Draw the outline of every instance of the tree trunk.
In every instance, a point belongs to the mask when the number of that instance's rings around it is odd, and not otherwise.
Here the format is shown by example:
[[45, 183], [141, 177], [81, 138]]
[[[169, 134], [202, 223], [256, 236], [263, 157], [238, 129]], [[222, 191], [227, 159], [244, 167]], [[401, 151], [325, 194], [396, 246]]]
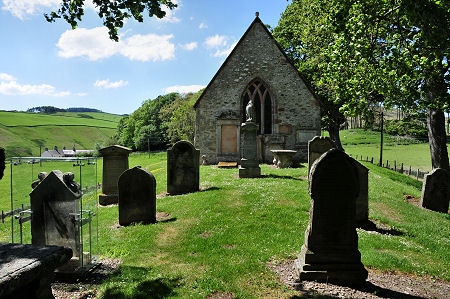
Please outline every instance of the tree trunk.
[[438, 168], [442, 168], [450, 171], [448, 153], [446, 143], [445, 120], [445, 116], [442, 110], [427, 109], [427, 126], [431, 157], [432, 165], [432, 169]]
[[338, 121], [332, 121], [328, 127], [328, 131], [330, 136], [330, 138], [334, 143], [337, 149], [344, 151], [344, 150], [341, 143], [339, 133], [339, 127], [340, 125]]

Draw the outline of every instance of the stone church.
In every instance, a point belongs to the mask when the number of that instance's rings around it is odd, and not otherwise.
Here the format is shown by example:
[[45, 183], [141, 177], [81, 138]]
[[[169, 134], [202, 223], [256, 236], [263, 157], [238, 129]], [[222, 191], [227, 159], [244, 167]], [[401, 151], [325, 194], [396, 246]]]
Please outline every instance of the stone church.
[[307, 161], [307, 143], [315, 136], [320, 134], [320, 103], [301, 75], [257, 15], [256, 17], [210, 82], [194, 106], [196, 113], [195, 136], [195, 145], [206, 158], [207, 164], [215, 164], [221, 161], [239, 161], [241, 157], [241, 142], [240, 129], [241, 123], [245, 122], [245, 108], [250, 100], [253, 101], [256, 113], [256, 121], [259, 126], [257, 140], [259, 158], [261, 162], [272, 163], [273, 155], [270, 150], [281, 149], [288, 149], [298, 151], [294, 159], [301, 162]]

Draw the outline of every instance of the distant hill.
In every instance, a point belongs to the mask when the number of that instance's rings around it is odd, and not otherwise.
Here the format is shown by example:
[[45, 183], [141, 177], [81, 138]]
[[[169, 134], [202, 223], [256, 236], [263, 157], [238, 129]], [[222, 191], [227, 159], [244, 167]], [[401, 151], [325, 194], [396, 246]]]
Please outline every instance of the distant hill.
[[72, 148], [74, 144], [77, 149], [93, 149], [96, 143], [102, 143], [114, 134], [119, 120], [121, 116], [112, 114], [97, 112], [62, 112], [58, 111], [50, 114], [30, 112], [18, 112], [0, 111], [0, 146], [5, 147], [7, 157], [18, 156], [39, 156], [40, 146], [44, 149], [45, 147], [52, 148], [56, 145], [60, 148], [65, 147]]
[[92, 112], [103, 113], [103, 111], [96, 109], [92, 108], [78, 107], [69, 108], [65, 109], [59, 108], [52, 106], [37, 106], [39, 107], [28, 108], [26, 112], [40, 113], [44, 113], [49, 114], [60, 112]]

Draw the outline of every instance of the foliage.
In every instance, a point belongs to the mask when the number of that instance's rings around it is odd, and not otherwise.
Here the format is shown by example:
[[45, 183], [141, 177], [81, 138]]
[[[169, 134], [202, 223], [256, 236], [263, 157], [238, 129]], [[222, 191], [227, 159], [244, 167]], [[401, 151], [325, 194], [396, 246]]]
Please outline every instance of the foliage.
[[417, 120], [411, 119], [405, 119], [399, 120], [386, 120], [384, 123], [384, 131], [389, 134], [393, 135], [406, 136], [410, 136], [418, 138], [427, 138], [428, 134], [426, 128], [426, 124]]
[[169, 119], [162, 119], [160, 116], [160, 110], [164, 107], [170, 104], [180, 97], [178, 93], [170, 93], [170, 94], [159, 96], [155, 99], [151, 100], [151, 99], [144, 101], [141, 107], [128, 116], [124, 116], [119, 122], [117, 129], [117, 135], [124, 146], [139, 150], [147, 150], [149, 140], [151, 149], [162, 149], [166, 147], [168, 143], [167, 131]]
[[169, 119], [167, 131], [171, 145], [180, 140], [186, 140], [194, 143], [195, 123], [195, 111], [193, 107], [195, 103], [200, 96], [204, 90], [200, 90], [200, 91], [194, 94], [190, 93], [178, 98], [173, 102], [169, 105], [163, 108], [160, 113], [160, 117], [164, 119]]
[[27, 112], [40, 113], [45, 113], [50, 114], [58, 112], [63, 112], [67, 111], [65, 109], [61, 109], [53, 106], [37, 106], [39, 107], [35, 107], [27, 109]]
[[[103, 20], [103, 24], [109, 29], [109, 35], [112, 40], [118, 41], [119, 37], [117, 32], [118, 28], [122, 28], [126, 19], [133, 18], [139, 22], [143, 22], [144, 17], [143, 12], [147, 9], [149, 17], [155, 16], [162, 19], [166, 14], [164, 7], [171, 9], [176, 7], [176, 1], [170, 0], [140, 0], [136, 1], [122, 0], [113, 1], [107, 0], [92, 0], [92, 2], [96, 7], [99, 17]], [[56, 11], [51, 12], [49, 15], [45, 14], [45, 17], [48, 22], [52, 22], [61, 17], [75, 29], [84, 14], [84, 0], [62, 0], [60, 8]]]

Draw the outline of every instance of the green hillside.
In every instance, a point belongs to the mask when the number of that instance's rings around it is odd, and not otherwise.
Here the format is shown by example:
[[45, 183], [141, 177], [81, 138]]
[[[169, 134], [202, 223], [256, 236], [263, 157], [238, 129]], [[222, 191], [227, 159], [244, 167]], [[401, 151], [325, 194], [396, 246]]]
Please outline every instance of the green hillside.
[[70, 112], [64, 112], [52, 114], [43, 114], [20, 112], [12, 112], [0, 111], [0, 145], [6, 149], [6, 153], [8, 157], [15, 156], [39, 156], [40, 146], [49, 148], [53, 148], [54, 146], [72, 148], [73, 144], [78, 149], [93, 149], [96, 142], [102, 142], [114, 134], [118, 122], [121, 116], [112, 114], [102, 113], [82, 112], [78, 113]]

